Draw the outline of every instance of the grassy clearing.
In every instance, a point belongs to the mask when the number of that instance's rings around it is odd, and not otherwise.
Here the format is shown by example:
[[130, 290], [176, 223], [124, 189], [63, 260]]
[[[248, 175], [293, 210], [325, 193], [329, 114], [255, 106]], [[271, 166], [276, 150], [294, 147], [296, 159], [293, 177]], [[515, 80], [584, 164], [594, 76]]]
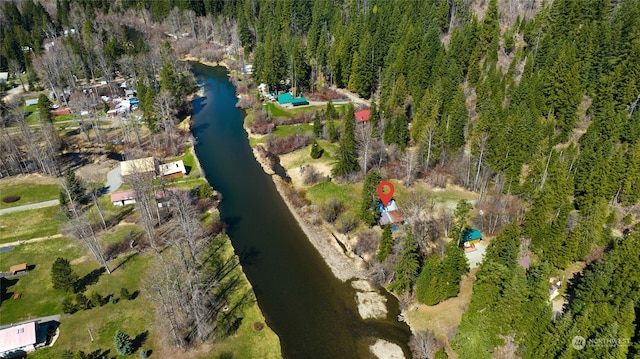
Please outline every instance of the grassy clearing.
[[272, 102], [269, 102], [264, 105], [267, 109], [264, 109], [270, 113], [272, 118], [281, 117], [291, 117], [293, 114]]
[[52, 206], [43, 208], [29, 210], [9, 213], [0, 215], [0, 243], [5, 243], [12, 242], [16, 240], [25, 240], [57, 234], [59, 226], [64, 222], [63, 216], [60, 212], [60, 206]]
[[[0, 324], [4, 325], [42, 316], [58, 314], [62, 313], [61, 303], [65, 296], [63, 292], [52, 288], [50, 276], [51, 266], [56, 258], [60, 256], [72, 260], [84, 255], [84, 248], [74, 240], [62, 238], [57, 238], [41, 242], [25, 244], [16, 247], [12, 251], [0, 253], [1, 270], [7, 271], [11, 265], [26, 263], [30, 266], [35, 266], [27, 274], [2, 280], [2, 303], [0, 307]], [[16, 300], [10, 299], [14, 293], [21, 293], [21, 298]]]
[[466, 310], [470, 302], [471, 296], [473, 289], [473, 283], [477, 269], [473, 269], [469, 275], [463, 276], [461, 283], [461, 288], [458, 296], [449, 299], [434, 306], [427, 306], [423, 304], [417, 304], [411, 305], [411, 309], [407, 311], [408, 321], [413, 331], [426, 330], [434, 331], [440, 340], [448, 344], [447, 334], [459, 326], [462, 315]]
[[187, 170], [187, 175], [191, 177], [197, 177], [201, 175], [198, 166], [196, 158], [194, 153], [193, 146], [189, 145], [185, 150], [185, 154], [172, 160], [178, 161], [176, 160], [182, 160]]
[[[39, 184], [35, 182], [25, 182], [23, 183], [19, 183], [2, 186], [0, 190], [0, 209], [14, 207], [34, 203], [56, 199], [59, 197], [60, 187], [55, 184]], [[7, 196], [19, 196], [21, 200], [11, 203], [5, 203], [1, 201], [1, 198]]]
[[298, 133], [311, 135], [313, 132], [313, 124], [295, 124], [293, 125], [281, 125], [277, 126], [273, 133], [274, 136], [279, 137], [284, 137]]
[[[142, 279], [141, 273], [145, 272], [150, 261], [152, 254], [131, 254], [123, 256], [110, 265], [116, 269], [110, 274], [103, 273], [98, 278], [97, 283], [88, 285], [84, 293], [88, 296], [94, 291], [105, 297], [111, 295], [119, 299], [115, 304], [107, 303], [99, 307], [62, 316], [60, 330], [60, 336], [54, 346], [38, 351], [29, 357], [36, 358], [47, 358], [58, 357], [66, 348], [75, 351], [81, 350], [86, 353], [97, 352], [103, 353], [109, 349], [109, 357], [114, 354], [113, 340], [116, 330], [124, 331], [133, 338], [138, 338], [142, 348], [149, 348], [151, 344], [153, 321], [153, 307], [146, 304], [144, 296], [138, 295], [134, 300], [126, 300], [120, 297], [120, 289], [124, 287], [132, 293], [139, 290]], [[94, 261], [87, 261], [73, 267], [81, 277], [97, 269], [99, 265]], [[91, 341], [89, 329], [95, 340]], [[139, 353], [134, 353], [131, 358], [137, 357]]]
[[330, 197], [335, 197], [348, 208], [357, 204], [360, 202], [361, 190], [361, 186], [357, 186], [348, 184], [337, 184], [334, 182], [321, 182], [307, 189], [307, 196], [315, 203], [322, 204]]
[[111, 229], [101, 237], [101, 242], [103, 246], [121, 243], [126, 240], [133, 239], [137, 238], [144, 234], [144, 230], [140, 226], [132, 224], [122, 224]]

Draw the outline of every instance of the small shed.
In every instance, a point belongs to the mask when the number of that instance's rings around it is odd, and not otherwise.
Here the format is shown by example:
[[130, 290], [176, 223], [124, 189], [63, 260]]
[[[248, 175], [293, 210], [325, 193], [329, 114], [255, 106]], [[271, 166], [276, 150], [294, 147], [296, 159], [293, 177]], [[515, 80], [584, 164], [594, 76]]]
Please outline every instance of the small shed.
[[29, 99], [25, 100], [26, 106], [37, 105], [38, 103], [38, 98], [34, 98], [36, 99]]
[[25, 272], [28, 270], [27, 265], [27, 263], [21, 263], [23, 264], [19, 264], [11, 266], [9, 272], [12, 274], [10, 275], [15, 275], [21, 272]]
[[462, 237], [459, 242], [461, 246], [462, 246], [466, 249], [467, 248], [475, 248], [475, 244], [479, 243], [482, 239], [482, 235], [480, 231], [478, 229], [468, 228], [470, 229], [467, 229], [462, 233]]
[[8, 77], [9, 73], [7, 72], [0, 72], [0, 82], [6, 82], [8, 81]]

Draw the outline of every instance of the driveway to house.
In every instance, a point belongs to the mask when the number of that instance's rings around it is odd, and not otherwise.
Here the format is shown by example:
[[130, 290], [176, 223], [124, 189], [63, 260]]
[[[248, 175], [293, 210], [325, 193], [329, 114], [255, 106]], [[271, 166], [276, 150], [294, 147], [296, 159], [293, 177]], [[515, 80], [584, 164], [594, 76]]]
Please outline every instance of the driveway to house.
[[20, 211], [33, 209], [47, 207], [54, 206], [59, 204], [59, 200], [55, 198], [55, 200], [46, 201], [18, 206], [9, 208], [1, 209], [0, 210], [0, 215], [8, 213]]
[[118, 165], [117, 167], [107, 173], [107, 181], [105, 185], [107, 189], [107, 193], [111, 193], [116, 191], [122, 184], [121, 172], [120, 171], [120, 166]]

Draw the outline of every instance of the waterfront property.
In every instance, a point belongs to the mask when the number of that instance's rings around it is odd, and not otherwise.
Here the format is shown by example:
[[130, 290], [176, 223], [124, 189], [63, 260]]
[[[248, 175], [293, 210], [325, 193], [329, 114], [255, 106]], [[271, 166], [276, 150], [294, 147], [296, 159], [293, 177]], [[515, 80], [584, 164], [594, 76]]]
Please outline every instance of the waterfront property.
[[280, 94], [277, 96], [277, 100], [280, 105], [286, 105], [291, 104], [293, 107], [305, 105], [308, 105], [309, 103], [305, 97], [293, 97], [291, 93], [283, 93], [285, 94]]
[[169, 179], [183, 177], [187, 172], [184, 164], [182, 160], [178, 160], [170, 163], [162, 164], [159, 167], [160, 176], [164, 179]]
[[380, 213], [380, 218], [379, 223], [381, 227], [387, 224], [391, 225], [394, 230], [399, 225], [405, 222], [401, 212], [396, 203], [395, 200], [391, 200], [386, 207], [380, 201], [378, 204], [378, 208], [377, 208]]

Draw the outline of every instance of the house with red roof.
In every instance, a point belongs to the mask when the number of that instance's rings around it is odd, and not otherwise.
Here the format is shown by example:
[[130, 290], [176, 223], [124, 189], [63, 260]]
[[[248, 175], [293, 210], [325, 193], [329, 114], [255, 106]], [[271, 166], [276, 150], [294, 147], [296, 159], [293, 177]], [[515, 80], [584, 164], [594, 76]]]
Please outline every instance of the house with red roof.
[[364, 123], [368, 121], [370, 116], [370, 112], [371, 112], [368, 108], [367, 110], [363, 110], [357, 111], [353, 114], [355, 114], [356, 122], [359, 123]]

